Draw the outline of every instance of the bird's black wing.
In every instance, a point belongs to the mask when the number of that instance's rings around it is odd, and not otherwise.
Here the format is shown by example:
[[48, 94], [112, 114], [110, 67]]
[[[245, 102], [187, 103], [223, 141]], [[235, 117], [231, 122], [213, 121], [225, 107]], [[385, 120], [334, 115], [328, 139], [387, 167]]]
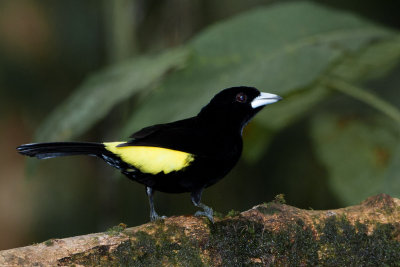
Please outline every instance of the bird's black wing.
[[157, 124], [152, 126], [146, 127], [134, 133], [130, 136], [128, 137], [136, 139], [140, 139], [152, 134], [152, 133], [156, 132], [161, 129], [165, 127], [164, 124]]
[[158, 124], [141, 129], [130, 136], [133, 139], [125, 143], [118, 145], [119, 147], [130, 146], [149, 146], [166, 148], [185, 152], [198, 154], [201, 150], [200, 139], [205, 136], [202, 134], [202, 130], [197, 126], [195, 117], [164, 124]]
[[142, 139], [151, 135], [152, 134], [164, 129], [172, 128], [177, 127], [189, 127], [193, 126], [193, 122], [194, 118], [187, 118], [189, 119], [185, 119], [169, 123], [152, 125], [152, 126], [145, 127], [129, 136], [131, 138], [138, 139]]

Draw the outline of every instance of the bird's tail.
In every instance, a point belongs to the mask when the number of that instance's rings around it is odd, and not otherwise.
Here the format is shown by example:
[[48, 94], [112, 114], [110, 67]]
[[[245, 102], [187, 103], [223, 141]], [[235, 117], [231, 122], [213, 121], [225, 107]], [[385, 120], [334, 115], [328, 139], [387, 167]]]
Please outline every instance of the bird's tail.
[[34, 157], [41, 159], [53, 158], [55, 157], [77, 155], [81, 155], [100, 156], [106, 151], [104, 146], [102, 143], [80, 142], [50, 142], [48, 143], [38, 143], [26, 144], [16, 147], [19, 153], [27, 156]]

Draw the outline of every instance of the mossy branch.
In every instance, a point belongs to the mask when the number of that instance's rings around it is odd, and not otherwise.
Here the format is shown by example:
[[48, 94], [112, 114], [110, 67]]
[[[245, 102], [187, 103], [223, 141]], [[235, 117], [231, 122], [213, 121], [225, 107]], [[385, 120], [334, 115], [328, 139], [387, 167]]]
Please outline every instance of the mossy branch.
[[217, 220], [213, 225], [207, 219], [188, 216], [173, 217], [160, 221], [130, 228], [120, 225], [106, 232], [62, 239], [54, 239], [35, 245], [2, 251], [0, 253], [0, 266], [19, 265], [48, 265], [123, 266], [157, 266], [161, 265], [196, 266], [233, 266], [253, 264], [263, 266], [275, 265], [290, 266], [318, 265], [323, 266], [366, 266], [396, 266], [400, 264], [400, 200], [383, 194], [368, 198], [359, 205], [335, 210], [303, 210], [284, 204], [278, 199], [273, 202], [259, 205], [247, 211]]

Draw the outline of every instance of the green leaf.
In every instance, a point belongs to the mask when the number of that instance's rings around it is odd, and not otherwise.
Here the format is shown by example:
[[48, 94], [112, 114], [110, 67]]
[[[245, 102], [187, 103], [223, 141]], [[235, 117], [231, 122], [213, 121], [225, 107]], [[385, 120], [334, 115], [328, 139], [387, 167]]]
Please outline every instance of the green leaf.
[[352, 115], [342, 115], [325, 113], [321, 113], [313, 117], [311, 124], [311, 134], [316, 152], [318, 157], [327, 169], [331, 188], [338, 198], [346, 205], [355, 204], [369, 196], [379, 193], [389, 193], [396, 197], [400, 197], [400, 191], [393, 188], [400, 188], [400, 181], [398, 173], [400, 173], [400, 166], [397, 161], [400, 156], [400, 138], [397, 126], [394, 126], [391, 120], [383, 116], [376, 116], [372, 118], [363, 118]]
[[399, 109], [395, 106], [384, 100], [372, 93], [353, 85], [339, 79], [324, 79], [325, 85], [342, 92], [371, 106], [380, 111], [384, 114], [393, 119], [398, 126], [400, 126], [400, 113]]
[[[198, 36], [189, 44], [194, 53], [186, 68], [169, 76], [144, 102], [132, 116], [123, 134], [127, 136], [132, 132], [150, 124], [171, 121], [195, 115], [211, 98], [216, 93], [223, 88], [240, 85], [254, 86], [263, 91], [276, 93], [285, 97], [284, 101], [270, 106], [254, 118], [265, 129], [278, 130], [295, 120], [329, 95], [326, 88], [318, 83], [319, 78], [330, 73], [350, 54], [358, 55], [368, 47], [384, 41], [389, 42], [397, 37], [397, 33], [376, 25], [354, 15], [308, 2], [290, 2], [251, 11], [210, 27]], [[165, 99], [173, 99], [173, 105], [169, 103]]]
[[364, 81], [381, 78], [394, 68], [399, 63], [400, 55], [400, 36], [397, 34], [388, 40], [384, 40], [379, 42], [375, 42], [363, 49], [362, 49], [357, 53], [346, 55], [330, 73], [330, 76], [339, 77], [343, 80], [354, 82]]
[[163, 78], [170, 69], [182, 67], [189, 55], [188, 49], [179, 48], [156, 55], [146, 55], [135, 58], [123, 63], [108, 68], [91, 76], [63, 103], [50, 115], [40, 127], [36, 133], [35, 138], [36, 141], [51, 141], [71, 139], [83, 133], [99, 120], [105, 117], [108, 112], [117, 104], [143, 89], [148, 89]]

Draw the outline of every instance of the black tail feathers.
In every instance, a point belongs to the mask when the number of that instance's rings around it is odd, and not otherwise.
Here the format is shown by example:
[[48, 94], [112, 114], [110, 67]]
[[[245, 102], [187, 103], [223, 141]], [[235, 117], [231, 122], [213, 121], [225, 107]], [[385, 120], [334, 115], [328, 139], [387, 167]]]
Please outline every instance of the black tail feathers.
[[77, 155], [81, 155], [100, 156], [106, 151], [102, 143], [78, 142], [51, 142], [47, 143], [39, 143], [25, 144], [17, 147], [18, 152], [21, 154], [32, 157], [36, 157], [40, 159], [52, 158], [57, 157], [64, 156]]

